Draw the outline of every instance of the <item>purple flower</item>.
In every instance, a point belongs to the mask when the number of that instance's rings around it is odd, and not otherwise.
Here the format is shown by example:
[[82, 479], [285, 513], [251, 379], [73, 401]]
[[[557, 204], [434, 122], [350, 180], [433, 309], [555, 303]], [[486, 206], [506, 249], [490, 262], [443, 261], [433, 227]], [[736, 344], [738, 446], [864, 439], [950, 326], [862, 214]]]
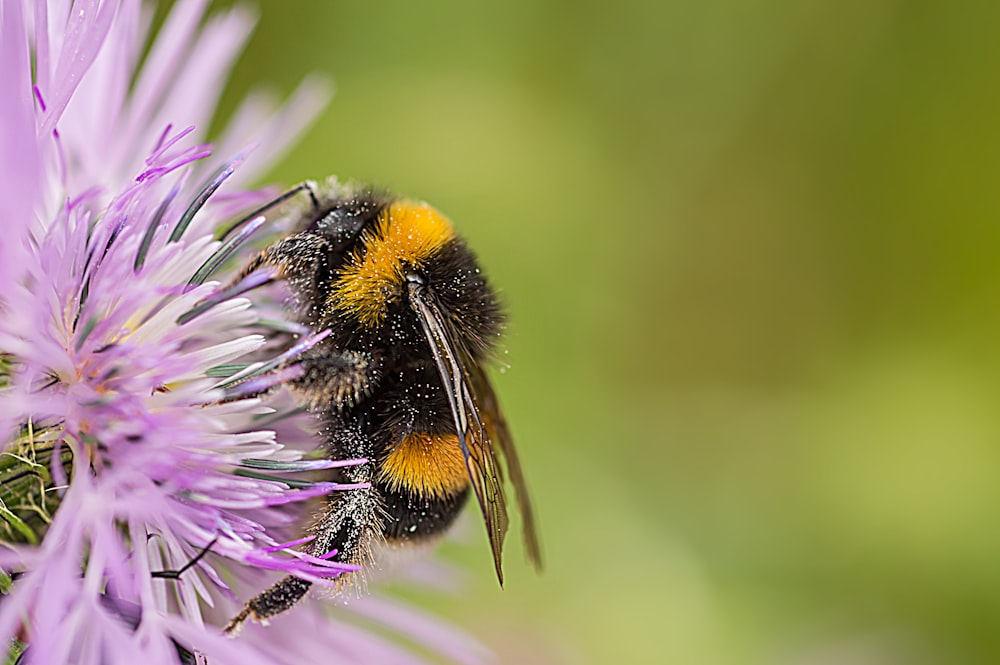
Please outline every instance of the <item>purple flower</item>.
[[[239, 639], [228, 639], [218, 627], [279, 572], [326, 584], [349, 566], [299, 552], [304, 500], [351, 487], [319, 482], [281, 482], [287, 475], [348, 463], [303, 458], [315, 446], [310, 419], [282, 393], [265, 400], [258, 395], [297, 371], [286, 362], [323, 336], [307, 337], [275, 359], [259, 309], [245, 296], [268, 281], [260, 273], [236, 284], [219, 272], [246, 239], [266, 225], [263, 218], [250, 220], [222, 242], [213, 235], [235, 213], [268, 197], [238, 189], [280, 155], [326, 99], [323, 84], [308, 80], [285, 106], [275, 111], [253, 100], [243, 106], [214, 151], [199, 141], [199, 128], [207, 128], [225, 78], [253, 23], [245, 10], [237, 9], [203, 23], [204, 0], [179, 0], [139, 68], [151, 12], [137, 0], [5, 1], [0, 6], [0, 421], [7, 454], [0, 456], [0, 568], [7, 572], [0, 607], [0, 641], [25, 649], [24, 660], [39, 663], [216, 663], [419, 662], [399, 646], [342, 621], [332, 625], [318, 603], [308, 603], [276, 621], [281, 630], [250, 625]], [[464, 663], [484, 660], [480, 648], [414, 611], [368, 599], [361, 614]]]

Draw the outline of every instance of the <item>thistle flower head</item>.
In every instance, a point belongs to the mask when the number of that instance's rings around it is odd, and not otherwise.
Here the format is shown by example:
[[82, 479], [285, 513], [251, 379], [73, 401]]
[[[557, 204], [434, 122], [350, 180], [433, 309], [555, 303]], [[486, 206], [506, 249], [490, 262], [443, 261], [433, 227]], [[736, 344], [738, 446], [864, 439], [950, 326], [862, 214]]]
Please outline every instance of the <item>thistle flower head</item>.
[[[236, 10], [203, 24], [204, 1], [178, 1], [139, 69], [150, 14], [139, 1], [83, 0], [30, 3], [14, 0], [0, 4], [0, 216], [5, 228], [0, 247], [0, 432], [7, 444], [0, 458], [0, 582], [0, 641], [25, 649], [23, 659], [37, 663], [174, 662], [304, 662], [306, 652], [338, 654], [347, 662], [404, 662], [403, 651], [344, 623], [335, 630], [247, 631], [244, 639], [226, 639], [217, 627], [235, 606], [262, 588], [270, 573], [294, 574], [322, 585], [351, 567], [299, 552], [303, 501], [350, 487], [299, 479], [297, 473], [355, 462], [305, 459], [314, 444], [307, 415], [290, 404], [257, 396], [295, 373], [294, 356], [323, 337], [307, 335], [277, 358], [261, 331], [267, 327], [246, 295], [269, 279], [265, 272], [235, 283], [220, 272], [266, 219], [254, 216], [219, 241], [216, 231], [236, 211], [261, 202], [261, 194], [237, 189], [280, 153], [323, 101], [321, 85], [309, 80], [283, 109], [265, 114], [257, 103], [248, 104], [214, 151], [200, 141], [199, 128], [207, 127], [223, 80], [251, 25], [246, 11]], [[383, 611], [404, 633], [425, 620], [396, 607]], [[455, 637], [451, 654], [464, 662], [482, 658], [477, 648]], [[327, 621], [315, 608], [298, 609], [297, 627]]]

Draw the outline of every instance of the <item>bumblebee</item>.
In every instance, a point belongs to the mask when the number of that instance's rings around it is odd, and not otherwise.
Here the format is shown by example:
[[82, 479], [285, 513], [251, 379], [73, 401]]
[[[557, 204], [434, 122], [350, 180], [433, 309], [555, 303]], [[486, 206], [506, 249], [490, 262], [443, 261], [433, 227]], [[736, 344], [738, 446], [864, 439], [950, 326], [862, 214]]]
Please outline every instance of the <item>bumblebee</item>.
[[[398, 199], [376, 189], [330, 182], [319, 191], [308, 183], [299, 187], [308, 191], [312, 204], [296, 214], [290, 234], [268, 247], [241, 272], [240, 279], [266, 267], [287, 284], [293, 317], [313, 331], [329, 330], [328, 336], [298, 359], [304, 373], [287, 384], [322, 421], [321, 438], [330, 459], [367, 459], [367, 463], [339, 470], [338, 480], [371, 486], [333, 494], [313, 527], [309, 553], [319, 556], [335, 550], [334, 560], [361, 565], [375, 560], [383, 549], [430, 543], [445, 533], [473, 493], [485, 523], [498, 581], [503, 584], [501, 554], [509, 520], [497, 451], [502, 454], [522, 514], [528, 558], [539, 567], [541, 558], [523, 473], [495, 393], [484, 370], [499, 340], [505, 319], [496, 294], [485, 279], [474, 256], [445, 216], [425, 203]], [[248, 602], [225, 630], [231, 631], [248, 618], [262, 622], [293, 607], [309, 590], [311, 582], [288, 576]], [[338, 577], [338, 588], [360, 572]]]

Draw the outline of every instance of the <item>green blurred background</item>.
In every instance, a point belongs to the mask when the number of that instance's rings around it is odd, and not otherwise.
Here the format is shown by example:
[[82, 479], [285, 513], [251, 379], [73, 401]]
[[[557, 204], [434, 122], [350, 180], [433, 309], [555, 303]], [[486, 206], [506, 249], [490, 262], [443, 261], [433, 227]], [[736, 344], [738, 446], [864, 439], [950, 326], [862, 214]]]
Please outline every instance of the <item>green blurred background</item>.
[[508, 589], [497, 590], [484, 537], [475, 521], [443, 553], [472, 572], [467, 593], [422, 601], [480, 637], [507, 663], [877, 664], [1000, 663], [1000, 415], [998, 411], [1000, 248], [1000, 3], [869, 0], [594, 2], [257, 1], [262, 20], [228, 90], [224, 109], [260, 83], [286, 94], [310, 71], [333, 78], [338, 94], [308, 136], [267, 179], [287, 184], [328, 174], [367, 179], [432, 202], [455, 220], [510, 305], [509, 365], [495, 380], [514, 428], [540, 514], [548, 570], [538, 577], [523, 563], [516, 533], [507, 544]]

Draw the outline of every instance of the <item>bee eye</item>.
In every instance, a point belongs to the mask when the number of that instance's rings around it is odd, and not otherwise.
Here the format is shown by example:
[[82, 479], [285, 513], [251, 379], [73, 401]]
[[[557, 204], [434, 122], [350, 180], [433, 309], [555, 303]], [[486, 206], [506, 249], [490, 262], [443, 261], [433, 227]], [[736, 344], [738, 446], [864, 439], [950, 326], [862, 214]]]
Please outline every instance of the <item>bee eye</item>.
[[357, 238], [365, 223], [364, 217], [341, 208], [333, 209], [312, 223], [309, 230], [318, 233], [327, 239], [337, 250], [341, 250], [353, 243]]
[[425, 285], [426, 283], [423, 277], [416, 273], [408, 273], [406, 276], [406, 282], [416, 285]]

